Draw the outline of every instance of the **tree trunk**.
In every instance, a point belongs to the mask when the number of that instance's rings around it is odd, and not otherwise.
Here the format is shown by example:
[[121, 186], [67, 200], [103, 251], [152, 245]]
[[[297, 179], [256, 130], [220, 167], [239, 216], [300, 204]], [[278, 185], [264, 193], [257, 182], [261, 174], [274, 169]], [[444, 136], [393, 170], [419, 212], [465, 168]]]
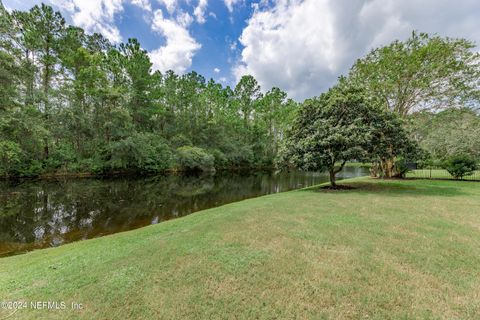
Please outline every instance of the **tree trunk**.
[[329, 170], [330, 182], [332, 188], [336, 188], [337, 187], [336, 180], [336, 173], [333, 167]]
[[387, 159], [383, 162], [384, 166], [384, 177], [387, 178], [392, 178], [394, 175], [394, 166], [395, 160], [393, 159]]
[[333, 166], [332, 164], [332, 166], [329, 170], [330, 181], [332, 188], [336, 188], [337, 187], [336, 180], [336, 174], [343, 170], [344, 167], [346, 163], [346, 160], [343, 161], [340, 166], [336, 169], [335, 168], [335, 159], [332, 159]]
[[370, 176], [373, 177], [379, 177], [380, 172], [378, 171], [381, 171], [381, 168], [379, 163], [374, 162], [371, 167], [370, 170]]
[[[51, 66], [49, 62], [48, 63], [50, 56], [49, 52], [51, 48], [47, 45], [45, 49], [47, 58], [44, 66], [43, 92], [44, 98], [43, 96], [44, 104], [44, 113], [45, 125], [48, 129], [49, 125], [50, 112], [49, 99], [49, 88], [51, 79], [51, 69], [50, 71]], [[44, 158], [47, 159], [49, 158], [49, 149], [48, 138], [44, 138]]]

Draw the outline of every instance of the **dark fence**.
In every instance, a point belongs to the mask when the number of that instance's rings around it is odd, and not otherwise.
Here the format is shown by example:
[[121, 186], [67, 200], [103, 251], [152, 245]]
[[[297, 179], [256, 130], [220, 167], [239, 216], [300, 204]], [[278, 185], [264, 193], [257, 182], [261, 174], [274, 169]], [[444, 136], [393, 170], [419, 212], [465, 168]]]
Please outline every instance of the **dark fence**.
[[[408, 178], [434, 179], [455, 179], [448, 171], [439, 167], [427, 167], [422, 169], [415, 169], [408, 172], [406, 176]], [[463, 176], [463, 180], [480, 181], [480, 170], [476, 170], [472, 175]]]

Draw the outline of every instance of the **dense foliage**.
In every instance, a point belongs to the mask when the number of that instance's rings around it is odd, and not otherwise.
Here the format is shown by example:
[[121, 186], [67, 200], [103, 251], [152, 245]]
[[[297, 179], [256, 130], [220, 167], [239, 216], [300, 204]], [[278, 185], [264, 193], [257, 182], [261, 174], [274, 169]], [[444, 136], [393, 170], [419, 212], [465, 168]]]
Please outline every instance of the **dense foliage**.
[[[354, 64], [350, 71], [349, 78], [365, 87], [370, 97], [379, 100], [383, 108], [399, 115], [403, 118], [409, 118], [413, 113], [420, 112], [432, 115], [436, 111], [451, 108], [478, 108], [480, 95], [480, 53], [474, 49], [476, 45], [472, 42], [464, 39], [454, 39], [413, 32], [410, 38], [404, 41], [397, 40], [387, 45], [373, 50]], [[433, 157], [440, 158], [457, 153], [458, 145], [466, 152], [471, 151], [465, 149], [476, 149], [474, 139], [466, 140], [457, 145], [450, 144], [461, 135], [474, 136], [476, 129], [472, 127], [459, 126], [454, 137], [443, 139], [449, 140], [448, 145], [433, 135], [441, 131], [443, 135], [447, 130], [439, 129], [431, 126], [427, 134], [416, 134], [427, 129], [414, 130], [416, 139]], [[396, 151], [393, 148], [390, 157], [384, 158], [377, 167], [387, 177], [404, 174], [405, 170], [396, 170], [405, 166], [400, 164], [406, 160], [397, 158]], [[438, 117], [441, 121], [440, 127], [451, 126], [446, 118]]]
[[[209, 80], [194, 72], [178, 75], [171, 71], [164, 73], [153, 71], [149, 56], [135, 38], [114, 46], [100, 34], [87, 34], [80, 28], [67, 25], [60, 13], [45, 5], [37, 6], [26, 12], [19, 11], [7, 12], [0, 2], [0, 177], [19, 176], [34, 176], [46, 173], [105, 173], [131, 171], [146, 173], [168, 170], [205, 170], [272, 166], [297, 111], [297, 104], [277, 87], [264, 93], [253, 76], [243, 76], [234, 88]], [[300, 167], [311, 170], [329, 170], [335, 177], [334, 163], [352, 160], [373, 161], [373, 174], [386, 177], [401, 176], [406, 172], [408, 162], [420, 158], [417, 145], [410, 140], [410, 130], [415, 141], [435, 159], [443, 161], [457, 154], [467, 154], [480, 161], [480, 118], [470, 107], [478, 107], [480, 94], [480, 54], [474, 50], [474, 44], [468, 40], [444, 38], [415, 32], [405, 41], [397, 41], [372, 51], [354, 64], [347, 78], [340, 80], [340, 84], [320, 97], [306, 100], [302, 106], [281, 156], [286, 160], [287, 149], [302, 156], [295, 160]], [[404, 127], [406, 118], [412, 119], [409, 130]]]
[[452, 108], [437, 113], [425, 111], [412, 114], [410, 125], [412, 129], [414, 139], [418, 141], [421, 147], [427, 151], [432, 159], [442, 162], [458, 154], [466, 154], [470, 156], [480, 163], [480, 116], [469, 108], [454, 109]]
[[215, 158], [204, 150], [200, 148], [196, 147], [185, 146], [177, 149], [178, 157], [178, 163], [180, 164], [180, 168], [186, 171], [210, 171], [214, 169]]
[[152, 70], [152, 64], [147, 53], [134, 38], [116, 47], [99, 34], [88, 35], [80, 28], [66, 25], [62, 15], [46, 5], [36, 6], [27, 12], [17, 11], [7, 12], [0, 4], [0, 176], [30, 176], [54, 172], [93, 172], [97, 173], [129, 170], [149, 172], [183, 168], [185, 164], [177, 162], [185, 157], [185, 146], [202, 149], [203, 159], [214, 159], [214, 165], [221, 168], [267, 166], [272, 165], [279, 143], [296, 104], [276, 87], [262, 95], [257, 80], [250, 76], [244, 76], [235, 88], [225, 87], [194, 72], [178, 75], [170, 71], [163, 74]]
[[477, 168], [477, 164], [475, 160], [471, 156], [463, 155], [457, 155], [449, 159], [444, 163], [444, 167], [454, 178], [459, 179], [463, 179], [463, 177], [473, 174]]
[[301, 106], [297, 118], [288, 134], [282, 155], [281, 162], [286, 163], [290, 162], [295, 166], [305, 170], [320, 171], [329, 171], [332, 188], [336, 186], [336, 174], [342, 170], [346, 162], [354, 160], [375, 162], [382, 166], [386, 166], [390, 158], [400, 156], [408, 156], [414, 153], [416, 146], [410, 139], [401, 119], [395, 114], [378, 106], [378, 102], [368, 98], [364, 89], [360, 87], [353, 86], [344, 79], [340, 79], [339, 84], [317, 98], [308, 100]]
[[350, 72], [350, 77], [365, 85], [370, 95], [378, 98], [382, 103], [384, 107], [404, 117], [414, 111], [425, 110], [432, 110], [455, 106], [478, 106], [478, 100], [480, 96], [480, 53], [474, 50], [475, 46], [473, 42], [463, 39], [453, 39], [413, 32], [411, 37], [404, 41], [397, 40], [388, 45], [373, 50], [355, 63]]

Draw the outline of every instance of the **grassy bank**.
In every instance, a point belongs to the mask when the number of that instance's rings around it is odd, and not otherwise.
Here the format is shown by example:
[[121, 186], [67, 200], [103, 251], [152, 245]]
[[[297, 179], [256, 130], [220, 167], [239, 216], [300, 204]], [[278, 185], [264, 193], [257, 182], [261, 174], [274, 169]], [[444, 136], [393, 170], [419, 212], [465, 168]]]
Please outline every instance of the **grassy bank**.
[[[239, 202], [193, 214], [187, 217], [132, 231], [7, 258], [0, 259], [0, 301], [66, 301], [67, 310], [31, 310], [18, 310], [11, 318], [30, 319], [124, 319], [178, 319], [233, 318], [246, 319], [298, 318], [383, 319], [416, 318], [471, 319], [480, 317], [480, 183], [424, 180], [386, 181], [362, 178], [347, 181], [358, 189], [336, 192], [319, 190], [314, 188], [272, 195]], [[69, 310], [72, 302], [82, 303], [82, 310]], [[0, 319], [12, 311], [0, 309]]]

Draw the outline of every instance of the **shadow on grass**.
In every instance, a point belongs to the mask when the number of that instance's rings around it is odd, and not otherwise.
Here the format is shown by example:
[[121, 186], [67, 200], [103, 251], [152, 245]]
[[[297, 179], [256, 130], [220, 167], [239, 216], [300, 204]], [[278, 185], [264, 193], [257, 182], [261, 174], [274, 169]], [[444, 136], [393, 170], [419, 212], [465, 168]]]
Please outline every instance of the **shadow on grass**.
[[450, 181], [447, 183], [442, 184], [441, 181], [419, 180], [410, 180], [396, 179], [386, 180], [370, 178], [369, 179], [342, 181], [337, 184], [344, 187], [335, 190], [330, 188], [325, 188], [329, 184], [324, 184], [299, 190], [303, 192], [336, 193], [377, 194], [393, 197], [402, 196], [446, 196], [450, 197], [454, 196], [471, 195], [467, 188], [471, 184], [454, 186], [454, 182]]

